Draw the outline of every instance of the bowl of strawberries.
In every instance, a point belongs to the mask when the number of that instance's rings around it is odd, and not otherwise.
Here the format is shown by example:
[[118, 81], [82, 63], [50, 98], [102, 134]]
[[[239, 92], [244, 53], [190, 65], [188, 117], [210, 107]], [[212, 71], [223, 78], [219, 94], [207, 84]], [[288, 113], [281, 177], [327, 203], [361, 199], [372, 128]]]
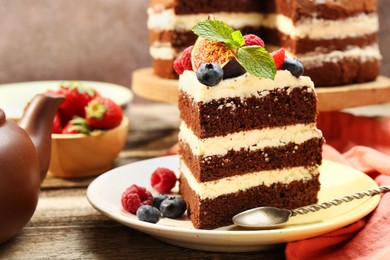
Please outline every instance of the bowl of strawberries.
[[110, 169], [119, 153], [123, 148], [126, 142], [128, 132], [129, 120], [124, 114], [122, 108], [111, 99], [103, 96], [91, 86], [82, 82], [74, 81], [66, 81], [61, 83], [58, 89], [47, 91], [65, 96], [65, 100], [59, 108], [53, 121], [52, 130], [51, 159], [48, 174], [48, 176], [67, 178], [78, 178], [96, 176]]

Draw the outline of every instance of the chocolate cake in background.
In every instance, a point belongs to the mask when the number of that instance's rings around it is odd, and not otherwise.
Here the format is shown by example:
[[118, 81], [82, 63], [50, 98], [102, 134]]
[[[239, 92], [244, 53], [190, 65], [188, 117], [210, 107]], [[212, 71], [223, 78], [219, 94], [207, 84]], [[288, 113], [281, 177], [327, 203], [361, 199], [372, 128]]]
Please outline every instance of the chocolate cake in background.
[[266, 1], [250, 0], [225, 1], [215, 0], [200, 0], [194, 1], [172, 0], [151, 0], [148, 12], [148, 26], [150, 38], [150, 52], [153, 59], [153, 69], [156, 74], [164, 78], [178, 78], [173, 69], [173, 62], [183, 49], [195, 42], [196, 37], [191, 31], [191, 27], [199, 21], [203, 20], [210, 14], [245, 33], [254, 33], [259, 35], [268, 43], [266, 48], [284, 47], [289, 55], [298, 58], [305, 67], [305, 75], [310, 76], [317, 86], [330, 86], [364, 82], [374, 80], [379, 73], [381, 56], [379, 50], [377, 41], [378, 23], [376, 0], [293, 0], [289, 1], [273, 0]]

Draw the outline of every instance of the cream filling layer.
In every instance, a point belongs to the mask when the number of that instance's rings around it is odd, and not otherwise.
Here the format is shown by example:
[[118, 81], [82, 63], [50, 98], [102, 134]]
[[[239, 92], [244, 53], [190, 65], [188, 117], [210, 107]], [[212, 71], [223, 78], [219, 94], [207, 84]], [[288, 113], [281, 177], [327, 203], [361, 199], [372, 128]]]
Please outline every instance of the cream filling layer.
[[[289, 36], [293, 39], [299, 38], [320, 39], [344, 38], [362, 36], [378, 32], [379, 28], [379, 21], [376, 13], [367, 14], [362, 13], [340, 20], [327, 20], [319, 18], [303, 18], [295, 23], [289, 18], [283, 15], [277, 14], [243, 13], [234, 13], [220, 12], [214, 14], [215, 18], [224, 21], [232, 27], [239, 29], [246, 26], [273, 28], [278, 30]], [[148, 8], [148, 21], [147, 23], [148, 29], [157, 31], [170, 30], [179, 30], [190, 31], [193, 26], [198, 22], [206, 19], [209, 14], [181, 15], [176, 15], [173, 9], [168, 9], [156, 12], [152, 8]]]
[[[159, 31], [168, 30], [175, 30], [190, 31], [195, 24], [208, 18], [209, 14], [203, 13], [204, 14], [176, 15], [173, 9], [168, 9], [161, 11], [156, 12], [151, 8], [147, 9], [148, 15], [148, 19], [147, 23], [148, 29]], [[237, 28], [241, 28], [247, 26], [259, 27], [261, 23], [262, 19], [262, 14], [253, 12], [249, 13], [232, 12], [234, 13], [220, 12], [214, 14], [215, 18], [223, 21], [232, 27]]]
[[227, 154], [229, 150], [238, 151], [244, 149], [250, 151], [254, 151], [263, 149], [266, 147], [279, 147], [290, 143], [301, 144], [312, 138], [321, 138], [322, 134], [320, 130], [317, 129], [314, 123], [310, 124], [300, 124], [289, 126], [251, 130], [247, 131], [243, 131], [222, 136], [199, 139], [187, 125], [183, 121], [180, 126], [179, 139], [180, 140], [188, 144], [193, 154], [197, 156], [210, 156], [217, 155], [222, 156]]
[[341, 39], [362, 36], [378, 32], [379, 28], [379, 23], [377, 14], [368, 14], [363, 13], [341, 20], [330, 20], [311, 18], [304, 18], [299, 20], [295, 25], [291, 19], [283, 15], [264, 15], [262, 23], [264, 27], [276, 29], [289, 36], [293, 39], [303, 38], [316, 39], [335, 39], [333, 38]]
[[363, 48], [356, 46], [350, 46], [347, 50], [341, 51], [333, 51], [328, 53], [324, 53], [314, 52], [303, 54], [298, 55], [294, 55], [286, 50], [286, 56], [295, 57], [301, 61], [307, 69], [311, 68], [320, 67], [323, 63], [327, 62], [331, 62], [336, 63], [342, 60], [347, 59], [352, 59], [357, 60], [362, 63], [372, 60], [381, 60], [382, 58], [379, 48], [377, 44], [372, 44], [374, 45], [366, 46]]
[[308, 87], [308, 89], [314, 91], [314, 84], [309, 77], [303, 76], [297, 78], [288, 71], [286, 70], [281, 70], [277, 71], [274, 80], [256, 77], [247, 73], [235, 78], [223, 80], [215, 87], [209, 87], [200, 83], [197, 79], [195, 72], [187, 70], [179, 76], [179, 88], [185, 92], [194, 99], [195, 102], [207, 102], [214, 99], [240, 97], [241, 98], [245, 98], [253, 96], [258, 97], [262, 97], [269, 94], [269, 91], [274, 89], [283, 88], [287, 86], [291, 89], [304, 86]]
[[199, 183], [193, 176], [186, 164], [180, 159], [180, 171], [186, 179], [189, 185], [201, 199], [213, 199], [225, 194], [228, 194], [246, 190], [261, 185], [270, 186], [275, 183], [288, 184], [294, 181], [309, 181], [315, 176], [319, 174], [319, 166], [306, 167], [295, 167], [287, 169], [254, 172], [243, 175], [224, 178], [218, 180]]
[[180, 54], [172, 47], [171, 43], [165, 42], [155, 42], [150, 46], [149, 50], [150, 54], [154, 59], [171, 60], [176, 58]]

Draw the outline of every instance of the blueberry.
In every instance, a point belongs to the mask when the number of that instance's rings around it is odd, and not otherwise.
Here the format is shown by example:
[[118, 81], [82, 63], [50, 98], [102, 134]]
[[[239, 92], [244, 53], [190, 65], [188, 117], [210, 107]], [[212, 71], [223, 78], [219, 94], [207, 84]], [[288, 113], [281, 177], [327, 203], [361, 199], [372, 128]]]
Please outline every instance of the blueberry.
[[137, 217], [140, 221], [143, 221], [151, 223], [156, 223], [160, 220], [161, 216], [161, 212], [157, 209], [149, 205], [144, 205], [139, 207], [136, 213]]
[[162, 201], [162, 202], [159, 208], [161, 213], [166, 217], [171, 218], [177, 218], [182, 216], [186, 210], [186, 202], [180, 197], [170, 197]]
[[157, 208], [158, 210], [162, 201], [168, 198], [169, 197], [165, 194], [157, 194], [159, 195], [154, 195], [153, 198], [153, 207]]
[[198, 69], [196, 72], [196, 75], [199, 82], [207, 86], [214, 86], [216, 85], [222, 80], [223, 76], [223, 71], [220, 65], [219, 64], [211, 63], [203, 63]]
[[284, 62], [282, 66], [282, 69], [290, 71], [292, 75], [293, 75], [298, 78], [299, 77], [303, 74], [304, 70], [304, 68], [302, 64], [299, 60], [292, 58], [285, 58]]

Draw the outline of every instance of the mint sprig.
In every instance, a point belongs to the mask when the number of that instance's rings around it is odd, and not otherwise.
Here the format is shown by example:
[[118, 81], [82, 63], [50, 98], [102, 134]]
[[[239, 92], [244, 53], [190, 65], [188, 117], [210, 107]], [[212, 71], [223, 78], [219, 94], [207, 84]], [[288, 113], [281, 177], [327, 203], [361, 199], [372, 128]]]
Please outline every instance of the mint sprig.
[[234, 30], [228, 25], [221, 20], [208, 19], [207, 20], [199, 22], [191, 29], [197, 35], [213, 42], [223, 42], [236, 53], [238, 62], [244, 67], [247, 72], [255, 76], [274, 80], [276, 72], [276, 67], [272, 57], [262, 46], [244, 46], [245, 40], [240, 31]]
[[271, 55], [264, 48], [256, 46], [245, 46], [237, 49], [237, 54], [238, 60], [247, 72], [253, 75], [261, 77], [270, 79], [274, 79], [276, 72], [276, 66]]

